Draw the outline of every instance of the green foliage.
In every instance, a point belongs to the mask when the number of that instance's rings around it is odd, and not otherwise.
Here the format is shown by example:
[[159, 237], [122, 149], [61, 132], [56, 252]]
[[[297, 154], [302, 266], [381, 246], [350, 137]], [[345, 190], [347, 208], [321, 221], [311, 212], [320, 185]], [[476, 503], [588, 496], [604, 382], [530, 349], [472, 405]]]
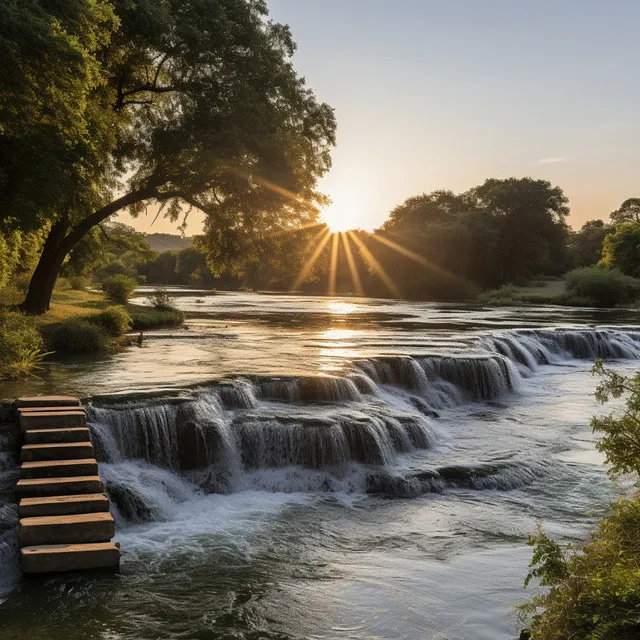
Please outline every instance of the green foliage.
[[532, 576], [538, 577], [541, 584], [550, 588], [547, 592], [536, 595], [525, 605], [520, 608], [522, 618], [529, 621], [532, 640], [564, 640], [571, 638], [590, 640], [630, 640], [640, 636], [640, 573], [637, 568], [640, 558], [640, 500], [637, 495], [633, 499], [617, 501], [601, 523], [591, 542], [579, 551], [566, 551], [540, 531], [529, 540], [535, 547], [532, 569], [526, 581]]
[[105, 350], [107, 345], [107, 336], [104, 330], [96, 324], [88, 320], [76, 317], [65, 320], [55, 327], [48, 338], [48, 344], [57, 354], [72, 354], [93, 353]]
[[576, 267], [594, 266], [602, 257], [603, 244], [606, 237], [615, 231], [613, 226], [601, 220], [592, 220], [584, 223], [580, 230], [569, 234], [568, 241], [568, 248], [572, 264]]
[[109, 335], [117, 337], [131, 330], [133, 323], [132, 319], [126, 308], [120, 305], [107, 306], [103, 311], [96, 315], [91, 317], [90, 321], [102, 327]]
[[[640, 493], [631, 498], [620, 500], [613, 505], [589, 543], [580, 550], [564, 550], [538, 528], [537, 534], [529, 538], [535, 552], [525, 587], [534, 576], [549, 590], [537, 595], [520, 608], [523, 619], [530, 622], [533, 640], [564, 640], [571, 638], [590, 640], [629, 640], [640, 637], [640, 503]], [[592, 418], [592, 429], [601, 436], [597, 446], [605, 455], [612, 475], [631, 473], [638, 474], [640, 470], [640, 373], [630, 378], [605, 368], [599, 360], [592, 371], [601, 378], [595, 396], [601, 403], [624, 398], [624, 407], [618, 414]]]
[[101, 284], [101, 288], [105, 293], [106, 297], [113, 303], [119, 305], [125, 305], [137, 287], [137, 281], [122, 274], [118, 274], [105, 278]]
[[372, 252], [388, 271], [398, 277], [397, 283], [403, 294], [412, 297], [468, 297], [474, 288], [498, 287], [508, 283], [524, 283], [534, 275], [559, 275], [567, 267], [566, 239], [568, 231], [565, 220], [568, 213], [567, 201], [561, 189], [546, 181], [529, 178], [511, 178], [503, 180], [491, 179], [462, 194], [440, 191], [413, 197], [394, 209], [380, 231], [372, 236]]
[[541, 586], [552, 586], [566, 579], [568, 575], [568, 564], [563, 550], [561, 546], [550, 538], [544, 533], [540, 522], [538, 522], [536, 534], [529, 536], [528, 541], [528, 545], [534, 547], [534, 553], [531, 561], [529, 564], [530, 570], [524, 581], [525, 589], [529, 584], [532, 578], [537, 578]]
[[89, 287], [91, 285], [91, 281], [89, 277], [80, 275], [74, 275], [68, 277], [69, 284], [71, 289], [77, 291], [86, 291]]
[[640, 198], [630, 198], [625, 200], [619, 208], [610, 214], [610, 218], [613, 224], [617, 225], [621, 223], [628, 222], [636, 223], [640, 222]]
[[184, 314], [180, 311], [176, 309], [157, 310], [152, 307], [146, 307], [135, 305], [129, 305], [128, 309], [132, 318], [134, 330], [146, 330], [168, 326], [177, 326], [183, 323], [184, 319]]
[[627, 473], [640, 473], [640, 373], [632, 377], [625, 376], [604, 368], [603, 363], [599, 359], [594, 367], [593, 372], [601, 377], [601, 381], [596, 390], [596, 399], [601, 403], [607, 403], [611, 398], [616, 399], [625, 396], [625, 410], [617, 417], [612, 414], [606, 416], [594, 417], [591, 422], [592, 429], [601, 436], [597, 445], [598, 450], [605, 454], [606, 461], [610, 467], [610, 473], [615, 476]]
[[[1, 5], [0, 24], [11, 24], [0, 41], [0, 55], [12, 70], [0, 83], [0, 218], [15, 225], [37, 228], [48, 222], [53, 224], [40, 261], [47, 276], [37, 272], [24, 304], [29, 313], [43, 313], [48, 308], [53, 280], [68, 253], [100, 224], [125, 207], [136, 216], [152, 203], [171, 221], [185, 220], [192, 207], [204, 211], [207, 252], [216, 269], [227, 267], [248, 254], [254, 236], [275, 233], [314, 221], [325, 198], [316, 189], [317, 180], [330, 168], [330, 149], [335, 142], [335, 119], [331, 107], [318, 101], [291, 64], [295, 46], [288, 28], [269, 19], [265, 0], [211, 0], [118, 2], [102, 0], [67, 0], [47, 4], [9, 0]], [[80, 246], [77, 251], [90, 258], [93, 253]]]
[[103, 83], [107, 76], [103, 65], [104, 49], [118, 25], [113, 4], [105, 0], [62, 0], [58, 2], [41, 2], [17, 0], [4, 0], [0, 5], [0, 58], [4, 62], [0, 82], [0, 219], [19, 229], [38, 229], [67, 213], [72, 199], [79, 206], [95, 204], [99, 199], [101, 185], [95, 180], [109, 165], [108, 151], [114, 139], [112, 129], [113, 116], [99, 106], [106, 96]]
[[619, 269], [623, 273], [630, 276], [636, 276], [640, 275], [640, 222], [624, 222], [617, 225], [614, 232], [606, 236], [603, 244], [601, 264], [606, 267]]
[[618, 305], [629, 304], [636, 300], [640, 294], [640, 281], [625, 275], [615, 268], [609, 270], [598, 267], [583, 267], [569, 272], [566, 277], [566, 286], [568, 295], [576, 297], [584, 301], [589, 301], [589, 306], [606, 307], [614, 307]]
[[484, 292], [478, 296], [477, 300], [482, 304], [493, 306], [514, 306], [522, 303], [522, 299], [519, 293], [519, 287], [512, 285], [504, 285], [496, 289]]
[[173, 305], [172, 307], [173, 300], [166, 290], [167, 289], [159, 288], [154, 291], [150, 297], [150, 301], [154, 309], [162, 311], [173, 310]]
[[47, 354], [42, 351], [43, 341], [42, 337], [35, 327], [33, 321], [20, 313], [14, 312], [0, 312], [0, 379], [15, 379], [29, 375], [35, 370]]

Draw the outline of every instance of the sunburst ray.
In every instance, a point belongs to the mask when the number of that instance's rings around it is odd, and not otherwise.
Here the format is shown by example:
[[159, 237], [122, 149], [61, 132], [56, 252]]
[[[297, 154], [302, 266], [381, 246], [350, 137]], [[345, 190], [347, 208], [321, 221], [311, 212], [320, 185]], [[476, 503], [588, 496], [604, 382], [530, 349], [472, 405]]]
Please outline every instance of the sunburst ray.
[[379, 233], [373, 233], [370, 237], [374, 240], [390, 248], [427, 268], [441, 276], [445, 276], [457, 282], [468, 284], [466, 280], [443, 267], [429, 260], [423, 256], [384, 236]]
[[360, 296], [364, 296], [364, 290], [362, 284], [353, 255], [350, 244], [348, 233], [340, 233], [346, 256], [348, 265], [351, 275], [352, 281], [356, 294]]
[[328, 294], [330, 296], [334, 296], [336, 291], [336, 284], [339, 248], [339, 233], [334, 233], [332, 236], [332, 242], [329, 271]]
[[367, 261], [369, 262], [390, 291], [397, 297], [401, 297], [401, 293], [397, 285], [393, 281], [382, 266], [362, 241], [352, 232], [347, 232]]
[[319, 257], [330, 238], [331, 234], [328, 228], [324, 227], [311, 240], [307, 245], [305, 252], [310, 249], [316, 241], [320, 238], [316, 247], [313, 253], [306, 261], [292, 286], [292, 290], [298, 289], [305, 279]]

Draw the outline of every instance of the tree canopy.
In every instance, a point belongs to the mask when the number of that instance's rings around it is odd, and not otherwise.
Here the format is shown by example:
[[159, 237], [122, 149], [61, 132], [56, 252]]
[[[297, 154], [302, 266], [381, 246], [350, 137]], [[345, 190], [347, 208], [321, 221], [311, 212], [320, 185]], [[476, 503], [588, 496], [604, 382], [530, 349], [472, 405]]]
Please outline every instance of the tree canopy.
[[[7, 178], [0, 183], [3, 219], [17, 218], [22, 206], [36, 225], [51, 224], [51, 230], [26, 300], [27, 311], [42, 312], [47, 308], [54, 279], [67, 253], [96, 225], [127, 206], [135, 216], [150, 203], [158, 203], [163, 213], [175, 221], [195, 206], [206, 213], [205, 231], [209, 248], [223, 247], [228, 261], [247, 250], [246, 238], [255, 232], [270, 233], [314, 221], [323, 198], [316, 190], [316, 180], [330, 168], [330, 149], [335, 140], [335, 121], [332, 108], [318, 101], [291, 64], [295, 46], [288, 27], [270, 21], [264, 0], [130, 0], [45, 2], [36, 0], [24, 4], [13, 1], [4, 9], [12, 21], [27, 25], [24, 30], [6, 28], [4, 49], [22, 52], [25, 63], [16, 65], [17, 78], [9, 78], [0, 89], [5, 107], [0, 112], [0, 147], [9, 139], [24, 145], [24, 132], [10, 115], [34, 92], [33, 136], [50, 138], [58, 170], [67, 179], [59, 184], [60, 194], [44, 209], [25, 196], [35, 182], [48, 189], [33, 173], [17, 183]], [[44, 76], [53, 94], [63, 93], [73, 109], [50, 131], [43, 116], [50, 105], [44, 92], [28, 83], [37, 76], [27, 36], [38, 26], [52, 50], [63, 49], [58, 57], [41, 56], [52, 64]], [[77, 81], [77, 91], [67, 90], [63, 66], [68, 52], [56, 39], [60, 28], [80, 50], [72, 55], [68, 75]], [[3, 175], [17, 174], [26, 154], [22, 151], [4, 158]], [[80, 123], [78, 131], [70, 131], [69, 120]]]

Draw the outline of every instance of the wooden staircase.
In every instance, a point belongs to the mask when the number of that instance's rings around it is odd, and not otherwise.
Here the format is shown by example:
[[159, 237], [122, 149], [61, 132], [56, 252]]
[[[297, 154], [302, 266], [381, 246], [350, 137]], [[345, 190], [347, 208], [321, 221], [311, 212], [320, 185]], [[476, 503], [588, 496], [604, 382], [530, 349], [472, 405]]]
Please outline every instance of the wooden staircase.
[[24, 443], [21, 449], [21, 470], [15, 493], [19, 501], [19, 528], [20, 562], [23, 573], [33, 574], [90, 569], [115, 569], [119, 567], [120, 553], [119, 545], [111, 541], [115, 533], [115, 522], [109, 511], [109, 501], [100, 478], [84, 410], [76, 398], [61, 396], [19, 398], [15, 403], [19, 426], [24, 437]]

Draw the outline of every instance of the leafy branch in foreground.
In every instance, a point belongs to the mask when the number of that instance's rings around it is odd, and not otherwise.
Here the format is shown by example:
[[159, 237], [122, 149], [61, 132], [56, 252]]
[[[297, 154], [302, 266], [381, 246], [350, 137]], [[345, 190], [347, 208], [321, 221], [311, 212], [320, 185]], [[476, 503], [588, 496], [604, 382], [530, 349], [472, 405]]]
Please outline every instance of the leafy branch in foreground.
[[[524, 587], [535, 577], [547, 591], [536, 595], [527, 603], [519, 607], [521, 620], [530, 624], [531, 638], [535, 640], [629, 640], [640, 637], [640, 493], [629, 499], [621, 499], [613, 505], [589, 543], [580, 550], [564, 548], [545, 534], [539, 524], [536, 534], [530, 537], [529, 544], [534, 547], [534, 553]], [[601, 404], [624, 397], [624, 407], [619, 416], [594, 417], [591, 423], [594, 431], [603, 435], [596, 446], [605, 456], [613, 476], [640, 472], [640, 374], [630, 377], [606, 369], [599, 360], [592, 371], [602, 379], [596, 390], [596, 397]]]

